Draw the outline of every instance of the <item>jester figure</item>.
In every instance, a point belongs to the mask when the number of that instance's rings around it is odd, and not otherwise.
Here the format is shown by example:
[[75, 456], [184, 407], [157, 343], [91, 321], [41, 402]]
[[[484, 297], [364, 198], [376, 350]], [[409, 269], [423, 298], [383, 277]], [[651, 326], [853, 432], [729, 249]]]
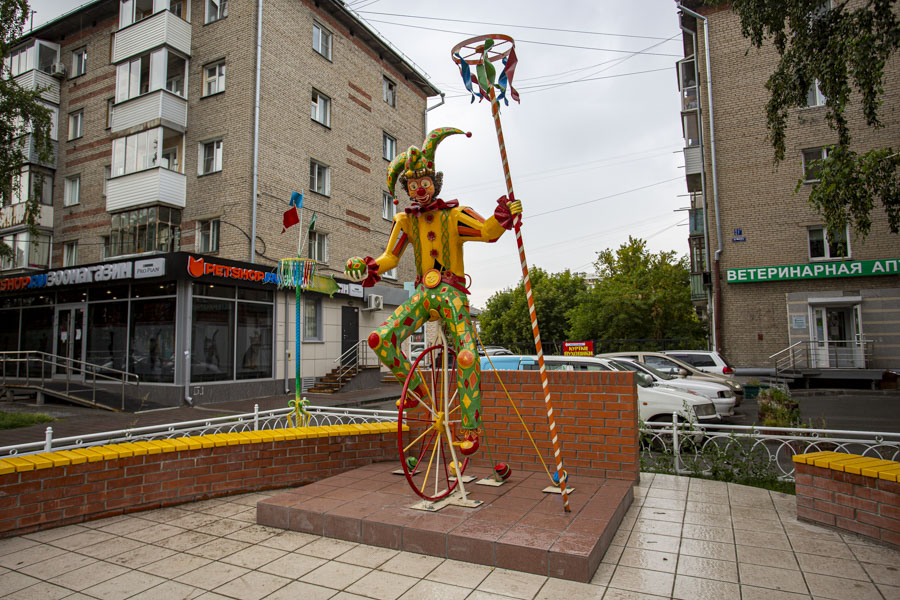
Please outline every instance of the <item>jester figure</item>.
[[[438, 128], [429, 133], [421, 150], [414, 146], [397, 156], [388, 166], [387, 185], [392, 197], [397, 184], [406, 191], [411, 200], [411, 206], [395, 215], [387, 248], [380, 257], [350, 258], [344, 274], [353, 281], [361, 281], [363, 286], [371, 286], [380, 280], [382, 274], [395, 267], [406, 249], [412, 245], [417, 275], [415, 293], [369, 336], [368, 343], [380, 360], [403, 383], [411, 371], [411, 365], [400, 344], [428, 320], [440, 320], [446, 336], [456, 353], [457, 379], [461, 412], [460, 452], [465, 455], [473, 454], [478, 449], [481, 421], [480, 362], [478, 358], [475, 334], [470, 316], [463, 257], [463, 243], [473, 241], [494, 242], [512, 228], [515, 215], [521, 213], [521, 203], [505, 197], [499, 198], [492, 217], [485, 219], [470, 207], [463, 207], [455, 200], [445, 202], [438, 197], [442, 185], [443, 173], [436, 171], [434, 157], [437, 147], [447, 136], [464, 133], [456, 128]], [[428, 395], [428, 389], [417, 372], [410, 383], [402, 410], [414, 409]]]

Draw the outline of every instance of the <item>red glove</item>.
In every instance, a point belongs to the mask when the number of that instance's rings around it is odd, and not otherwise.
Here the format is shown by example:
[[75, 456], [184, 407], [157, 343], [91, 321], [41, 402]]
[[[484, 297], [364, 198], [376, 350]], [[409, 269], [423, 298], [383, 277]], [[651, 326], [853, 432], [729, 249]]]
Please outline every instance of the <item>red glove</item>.
[[368, 268], [368, 276], [360, 283], [364, 287], [370, 287], [381, 280], [381, 277], [378, 273], [378, 263], [371, 257], [367, 255], [364, 259]]
[[[507, 198], [506, 196], [502, 196], [497, 201], [498, 205], [494, 212], [494, 216], [502, 227], [507, 230], [511, 230], [514, 226], [515, 214], [519, 214], [512, 212], [509, 206], [511, 202], [515, 202], [515, 198]], [[521, 210], [518, 211], [520, 214]]]

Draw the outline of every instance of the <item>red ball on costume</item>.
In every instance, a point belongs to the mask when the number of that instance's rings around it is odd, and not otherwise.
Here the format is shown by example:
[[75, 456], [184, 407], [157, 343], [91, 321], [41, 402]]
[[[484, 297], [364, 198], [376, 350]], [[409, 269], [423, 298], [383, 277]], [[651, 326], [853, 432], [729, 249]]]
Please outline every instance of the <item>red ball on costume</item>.
[[495, 472], [498, 478], [504, 481], [510, 477], [511, 473], [511, 469], [508, 464], [504, 463], [497, 463], [494, 468]]

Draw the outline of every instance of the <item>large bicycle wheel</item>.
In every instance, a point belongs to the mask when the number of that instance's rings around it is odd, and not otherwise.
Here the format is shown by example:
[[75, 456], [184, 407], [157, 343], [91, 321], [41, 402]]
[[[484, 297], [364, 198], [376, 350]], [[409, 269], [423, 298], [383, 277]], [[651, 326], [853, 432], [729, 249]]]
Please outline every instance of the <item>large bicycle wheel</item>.
[[[463, 474], [468, 463], [452, 446], [454, 434], [461, 421], [458, 390], [456, 382], [455, 355], [451, 348], [445, 358], [445, 346], [439, 343], [422, 352], [413, 363], [410, 373], [405, 380], [399, 404], [398, 427], [398, 445], [401, 465], [406, 478], [413, 491], [425, 500], [436, 501], [449, 495], [457, 486], [456, 476]], [[423, 399], [411, 388], [414, 373], [418, 372], [428, 391]], [[420, 402], [416, 407], [402, 410], [408, 396]], [[457, 470], [450, 466], [456, 461], [462, 462]]]

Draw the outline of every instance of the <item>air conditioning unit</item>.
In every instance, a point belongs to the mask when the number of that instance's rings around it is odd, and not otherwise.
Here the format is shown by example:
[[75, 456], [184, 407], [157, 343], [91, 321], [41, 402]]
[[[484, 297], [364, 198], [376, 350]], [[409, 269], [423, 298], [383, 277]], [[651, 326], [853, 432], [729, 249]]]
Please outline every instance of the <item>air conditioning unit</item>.
[[367, 298], [367, 305], [365, 310], [381, 310], [383, 307], [383, 296], [379, 295], [370, 294]]
[[50, 65], [50, 75], [57, 78], [61, 79], [65, 78], [67, 73], [66, 64], [61, 62], [57, 62]]

